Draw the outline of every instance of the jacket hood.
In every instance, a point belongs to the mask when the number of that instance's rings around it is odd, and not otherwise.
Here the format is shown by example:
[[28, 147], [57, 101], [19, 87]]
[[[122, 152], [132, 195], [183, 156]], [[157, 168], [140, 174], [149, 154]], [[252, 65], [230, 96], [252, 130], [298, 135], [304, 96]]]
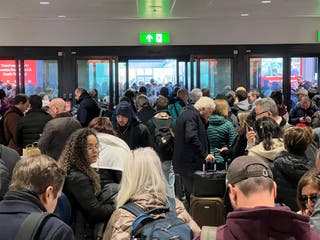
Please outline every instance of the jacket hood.
[[278, 156], [281, 151], [284, 151], [284, 146], [283, 141], [277, 138], [273, 138], [272, 140], [273, 142], [270, 150], [265, 150], [263, 144], [263, 142], [261, 142], [257, 145], [256, 145], [249, 149], [249, 155], [251, 155], [250, 152], [254, 153], [254, 154], [266, 159], [270, 161], [274, 161], [274, 159]]
[[287, 207], [256, 207], [254, 208], [243, 208], [237, 209], [230, 213], [229, 213], [225, 228], [224, 239], [257, 239], [261, 240], [274, 239], [311, 239], [311, 234], [309, 224], [309, 218], [305, 216], [294, 213]]
[[241, 101], [236, 104], [239, 109], [246, 111], [250, 110], [249, 109], [250, 103], [249, 105], [248, 99], [244, 99], [246, 100]]
[[209, 120], [209, 124], [214, 125], [221, 125], [225, 123], [227, 121], [229, 121], [224, 117], [222, 116], [217, 114], [213, 114], [210, 118]]

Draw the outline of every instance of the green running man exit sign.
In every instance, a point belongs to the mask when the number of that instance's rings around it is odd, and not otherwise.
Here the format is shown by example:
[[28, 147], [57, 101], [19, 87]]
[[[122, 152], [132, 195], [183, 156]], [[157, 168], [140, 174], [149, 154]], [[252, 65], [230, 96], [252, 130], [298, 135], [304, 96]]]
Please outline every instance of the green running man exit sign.
[[168, 32], [141, 32], [140, 35], [140, 43], [143, 44], [169, 44], [170, 42], [170, 33]]

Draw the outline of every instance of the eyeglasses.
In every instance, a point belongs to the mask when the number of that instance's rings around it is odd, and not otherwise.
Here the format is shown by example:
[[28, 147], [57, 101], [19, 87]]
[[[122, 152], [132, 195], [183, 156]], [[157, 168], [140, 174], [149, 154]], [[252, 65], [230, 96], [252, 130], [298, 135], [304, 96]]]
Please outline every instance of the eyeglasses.
[[301, 196], [300, 199], [303, 204], [307, 204], [308, 200], [309, 200], [313, 203], [315, 203], [317, 200], [317, 195], [311, 195], [309, 196]]
[[256, 116], [258, 116], [262, 114], [267, 113], [269, 111], [264, 111], [260, 113], [256, 113]]

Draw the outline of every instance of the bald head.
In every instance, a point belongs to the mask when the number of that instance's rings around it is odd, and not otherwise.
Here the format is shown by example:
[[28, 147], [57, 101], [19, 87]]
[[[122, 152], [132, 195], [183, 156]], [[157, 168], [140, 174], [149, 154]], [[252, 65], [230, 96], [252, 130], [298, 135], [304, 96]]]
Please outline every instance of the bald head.
[[65, 112], [66, 108], [66, 104], [64, 100], [61, 98], [56, 98], [51, 100], [49, 105], [50, 113], [53, 116], [51, 117], [55, 117], [58, 114], [64, 112]]

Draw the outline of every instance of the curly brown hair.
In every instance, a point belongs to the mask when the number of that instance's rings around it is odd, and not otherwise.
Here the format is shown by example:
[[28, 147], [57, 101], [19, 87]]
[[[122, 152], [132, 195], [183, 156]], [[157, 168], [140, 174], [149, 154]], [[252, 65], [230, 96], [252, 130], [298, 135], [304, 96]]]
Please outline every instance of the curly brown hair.
[[94, 129], [88, 128], [82, 128], [77, 130], [72, 134], [68, 140], [66, 145], [59, 159], [59, 161], [64, 169], [69, 174], [71, 169], [76, 169], [87, 175], [92, 182], [96, 193], [98, 193], [101, 191], [100, 180], [98, 173], [91, 167], [85, 156], [86, 151], [87, 151], [86, 147], [87, 143], [87, 138], [90, 134], [96, 136]]

